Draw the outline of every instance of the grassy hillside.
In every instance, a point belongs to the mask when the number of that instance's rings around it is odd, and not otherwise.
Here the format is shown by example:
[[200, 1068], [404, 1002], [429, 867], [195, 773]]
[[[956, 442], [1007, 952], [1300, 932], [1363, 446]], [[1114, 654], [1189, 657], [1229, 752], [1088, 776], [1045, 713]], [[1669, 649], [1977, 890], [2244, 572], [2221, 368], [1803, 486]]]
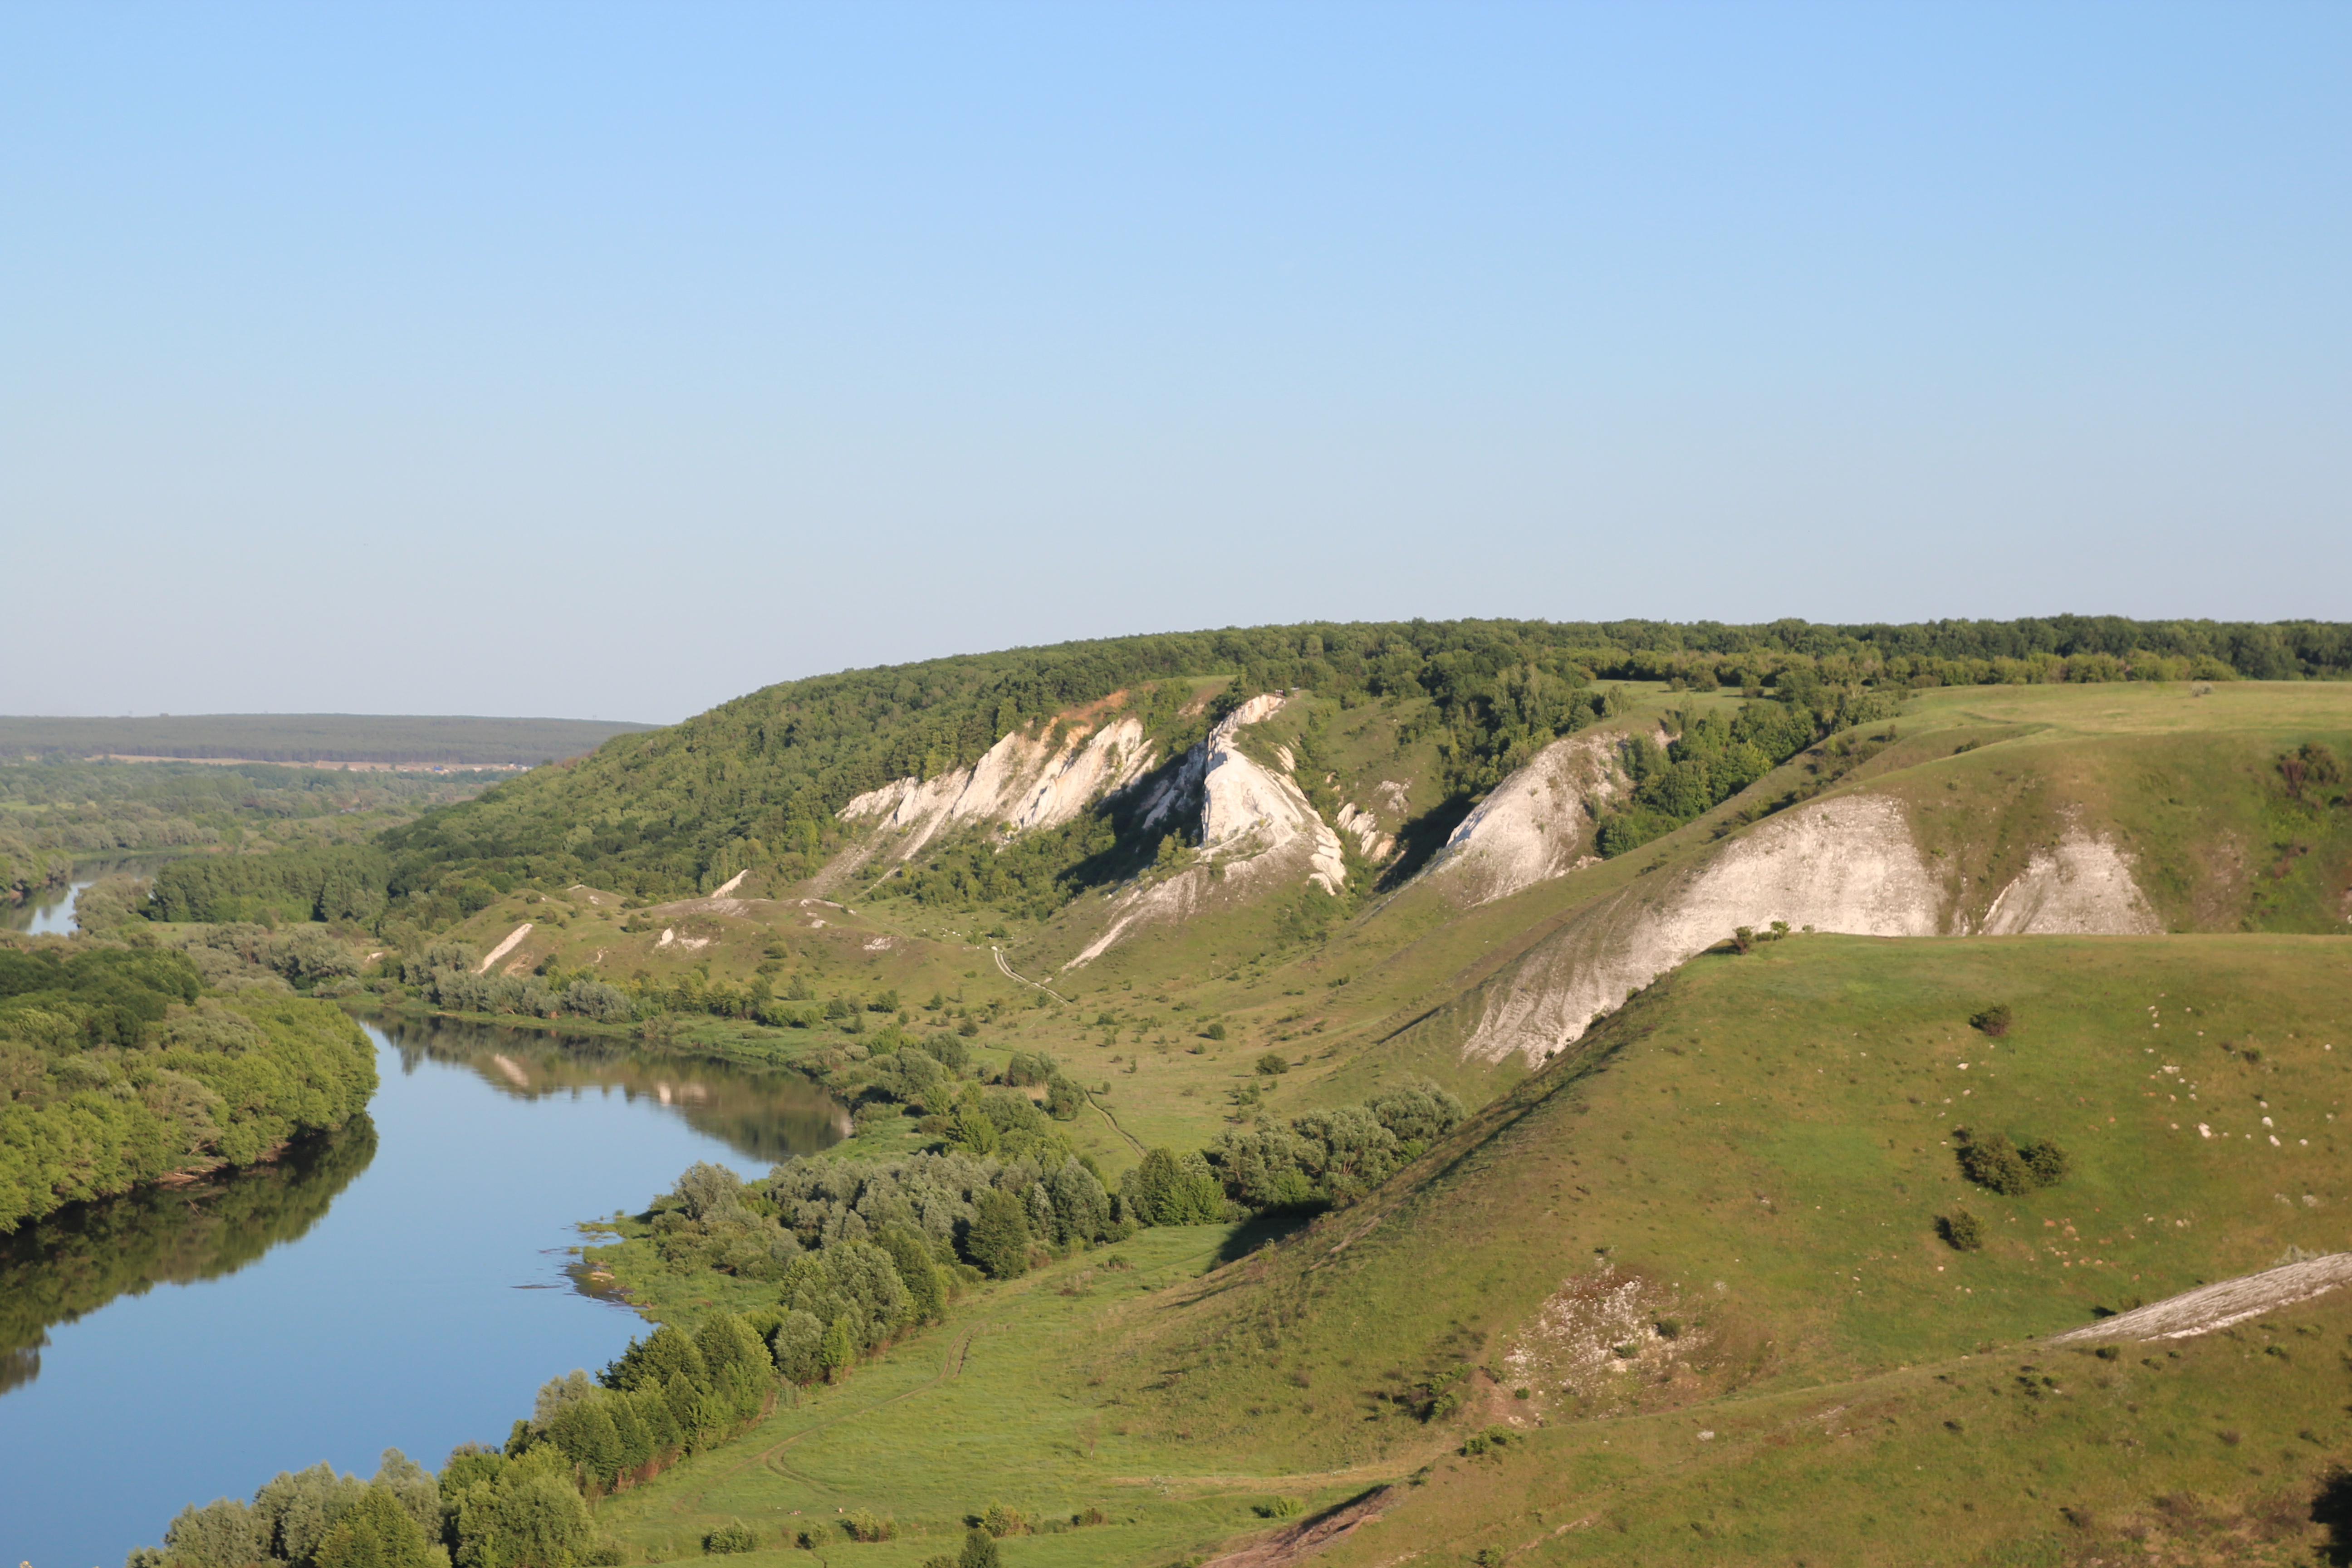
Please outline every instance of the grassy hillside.
[[[1168, 1563], [1261, 1529], [1280, 1497], [1319, 1508], [1387, 1483], [1386, 1517], [1330, 1550], [1333, 1563], [1499, 1551], [1504, 1562], [2056, 1563], [2147, 1539], [2189, 1561], [2308, 1562], [2327, 1467], [2352, 1446], [2337, 1355], [2352, 1310], [2331, 1296], [2210, 1339], [2099, 1354], [2037, 1350], [2033, 1340], [2200, 1282], [2349, 1245], [2342, 1118], [2352, 1037], [2352, 952], [2317, 938], [2263, 937], [1881, 942], [1816, 936], [1704, 961], [1627, 1006], [1580, 1051], [1524, 1082], [1370, 1201], [1292, 1233], [1155, 1230], [971, 1295], [945, 1326], [772, 1417], [753, 1435], [602, 1505], [600, 1519], [634, 1562], [693, 1550], [702, 1532], [740, 1517], [776, 1551], [806, 1529], [824, 1550], [847, 1546], [840, 1510], [893, 1516], [899, 1539], [855, 1549], [858, 1562], [913, 1564], [960, 1544], [965, 1518], [1002, 1502], [1037, 1521], [1108, 1521], [1001, 1542], [1007, 1563]], [[2074, 1169], [2045, 1191], [2001, 1198], [1966, 1183], [1953, 1144], [1958, 1127], [2063, 1143]], [[1966, 1206], [1991, 1233], [1981, 1251], [1954, 1251], [1935, 1219]], [[1990, 1039], [1966, 1021], [1997, 1002], [2013, 1010], [2011, 1033]]]

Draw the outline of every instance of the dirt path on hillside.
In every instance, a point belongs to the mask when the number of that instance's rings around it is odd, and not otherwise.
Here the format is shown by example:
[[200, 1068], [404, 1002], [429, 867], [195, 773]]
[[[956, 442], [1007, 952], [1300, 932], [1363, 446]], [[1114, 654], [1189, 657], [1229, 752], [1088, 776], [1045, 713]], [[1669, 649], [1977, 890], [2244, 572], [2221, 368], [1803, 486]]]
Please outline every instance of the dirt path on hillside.
[[999, 970], [1007, 977], [1025, 985], [1029, 985], [1059, 1002], [1067, 1003], [1068, 999], [1049, 987], [1021, 975], [1012, 968], [1002, 951], [992, 946], [990, 951]]
[[2179, 1339], [2200, 1335], [2325, 1293], [2352, 1282], [2352, 1253], [2334, 1253], [2202, 1287], [2053, 1337], [2046, 1343], [2056, 1345]]

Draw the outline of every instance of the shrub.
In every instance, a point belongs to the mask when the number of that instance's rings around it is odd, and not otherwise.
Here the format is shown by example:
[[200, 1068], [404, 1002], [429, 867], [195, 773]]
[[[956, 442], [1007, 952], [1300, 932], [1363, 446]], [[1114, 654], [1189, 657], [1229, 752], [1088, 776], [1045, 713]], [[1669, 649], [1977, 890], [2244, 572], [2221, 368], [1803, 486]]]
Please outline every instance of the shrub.
[[2010, 1033], [2013, 1021], [2012, 1010], [2004, 1003], [1973, 1014], [1969, 1020], [1970, 1026], [1989, 1037], [2004, 1037]]
[[1939, 1216], [1937, 1221], [1937, 1233], [1954, 1250], [1968, 1251], [1980, 1249], [1984, 1241], [1983, 1226], [1979, 1220], [1966, 1209], [1957, 1209], [1950, 1215]]
[[1280, 1053], [1268, 1052], [1259, 1056], [1255, 1064], [1255, 1072], [1263, 1076], [1276, 1076], [1286, 1074], [1290, 1069], [1289, 1063]]
[[1962, 1129], [1958, 1154], [1964, 1173], [1969, 1181], [2004, 1196], [2015, 1196], [2054, 1184], [2069, 1173], [2072, 1161], [2063, 1147], [2048, 1140], [2027, 1143], [2021, 1150], [2000, 1132], [1978, 1140]]
[[1253, 1511], [1257, 1517], [1276, 1520], [1293, 1518], [1304, 1511], [1304, 1504], [1297, 1499], [1286, 1497], [1276, 1497], [1268, 1501], [1254, 1504]]
[[759, 1550], [760, 1542], [754, 1531], [741, 1521], [731, 1518], [728, 1522], [709, 1531], [704, 1538], [703, 1548], [706, 1554], [732, 1554], [748, 1552]]
[[852, 1510], [844, 1520], [844, 1526], [853, 1541], [866, 1543], [885, 1542], [895, 1539], [898, 1530], [895, 1520], [889, 1516], [878, 1515], [868, 1510]]
[[1032, 1533], [1032, 1525], [1019, 1510], [999, 1502], [992, 1502], [982, 1517], [982, 1526], [992, 1538]]
[[1460, 1451], [1465, 1457], [1475, 1457], [1483, 1455], [1489, 1451], [1491, 1445], [1487, 1437], [1483, 1433], [1470, 1436], [1465, 1442]]
[[2021, 1195], [2036, 1186], [2032, 1173], [2012, 1142], [2004, 1134], [1995, 1133], [1981, 1139], [1965, 1135], [1957, 1154], [1964, 1174], [1971, 1183], [2004, 1196]]
[[1002, 1559], [994, 1538], [984, 1531], [975, 1530], [969, 1533], [961, 1551], [954, 1561], [954, 1568], [1001, 1568]]
[[2045, 1140], [2028, 1146], [2021, 1151], [2021, 1156], [2037, 1187], [2051, 1186], [2063, 1179], [2071, 1170], [2071, 1161], [2065, 1151], [2053, 1142]]

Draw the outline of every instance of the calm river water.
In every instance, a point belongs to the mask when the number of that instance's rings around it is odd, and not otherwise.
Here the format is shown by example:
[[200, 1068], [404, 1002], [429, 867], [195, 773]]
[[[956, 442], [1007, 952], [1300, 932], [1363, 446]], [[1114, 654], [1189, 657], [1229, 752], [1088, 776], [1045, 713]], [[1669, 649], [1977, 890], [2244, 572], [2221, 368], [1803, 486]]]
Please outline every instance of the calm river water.
[[131, 1546], [153, 1543], [182, 1504], [249, 1494], [274, 1473], [325, 1461], [364, 1477], [390, 1446], [435, 1468], [461, 1440], [499, 1443], [543, 1381], [578, 1367], [595, 1372], [646, 1326], [626, 1309], [576, 1293], [563, 1271], [577, 1221], [642, 1207], [697, 1159], [759, 1175], [774, 1162], [831, 1144], [846, 1130], [840, 1108], [804, 1079], [468, 1025], [370, 1025], [383, 1079], [368, 1125], [218, 1187], [115, 1199], [0, 1243], [0, 1562], [40, 1568], [116, 1568]]

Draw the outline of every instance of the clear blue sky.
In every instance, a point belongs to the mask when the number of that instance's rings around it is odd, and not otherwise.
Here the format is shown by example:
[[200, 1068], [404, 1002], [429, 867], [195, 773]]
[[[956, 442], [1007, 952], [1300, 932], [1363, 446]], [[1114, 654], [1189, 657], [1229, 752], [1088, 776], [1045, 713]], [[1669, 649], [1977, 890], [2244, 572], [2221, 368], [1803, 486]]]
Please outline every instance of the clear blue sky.
[[1859, 619], [2087, 612], [2229, 617], [2352, 616], [2352, 5], [1065, 5], [16, 4], [0, 19], [0, 562], [16, 652], [0, 667], [0, 712], [310, 710], [536, 713], [668, 721], [770, 681], [835, 668], [1084, 636], [1296, 619], [1477, 616]]

